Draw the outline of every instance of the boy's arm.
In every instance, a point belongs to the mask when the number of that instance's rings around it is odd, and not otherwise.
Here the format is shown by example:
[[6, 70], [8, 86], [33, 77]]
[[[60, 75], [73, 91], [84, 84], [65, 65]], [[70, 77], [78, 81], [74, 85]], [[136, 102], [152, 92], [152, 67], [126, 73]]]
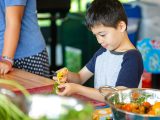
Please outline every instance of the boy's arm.
[[[88, 97], [89, 98], [100, 101], [105, 102], [105, 98], [104, 100], [105, 97], [102, 95], [101, 94], [98, 89], [87, 87], [83, 86], [79, 84], [71, 83], [64, 83], [66, 84], [62, 84], [57, 87], [60, 89], [64, 89], [61, 91], [62, 90], [58, 91], [58, 95], [64, 96], [68, 96], [72, 95], [77, 94]], [[112, 92], [114, 92], [111, 88], [109, 91], [109, 89], [107, 90], [103, 90], [103, 94], [106, 95]], [[119, 86], [120, 87], [115, 87], [118, 89], [125, 89], [125, 87]]]
[[100, 90], [98, 90], [94, 88], [87, 87], [79, 85], [79, 87], [77, 87], [78, 91], [78, 94], [85, 96], [92, 99], [100, 101], [105, 102], [104, 96], [101, 95], [99, 91]]
[[[64, 83], [66, 84], [62, 84], [57, 87], [61, 89], [61, 88], [65, 90], [62, 91], [60, 91], [59, 90], [58, 95], [64, 96], [68, 96], [76, 94], [82, 95], [87, 97], [93, 99], [100, 101], [104, 101], [102, 102], [106, 101], [104, 100], [104, 96], [101, 95], [99, 91], [100, 90], [94, 89], [96, 88], [91, 88], [83, 86], [79, 84], [71, 83]], [[104, 92], [107, 93], [109, 92]]]
[[[87, 97], [92, 99], [100, 101], [105, 102], [105, 97], [107, 95], [112, 92], [116, 92], [114, 90], [110, 89], [106, 90], [108, 89], [104, 90], [102, 90], [102, 91], [105, 96], [103, 96], [99, 91], [98, 89], [87, 87], [79, 85], [76, 86], [76, 90], [77, 92], [76, 93]], [[116, 86], [118, 87], [114, 87], [117, 88], [119, 90], [126, 89], [126, 87], [120, 86]]]
[[80, 73], [74, 73], [69, 71], [68, 76], [68, 81], [74, 83], [82, 84], [86, 82], [93, 74], [93, 73], [88, 70], [87, 67], [83, 67], [79, 72]]
[[94, 55], [86, 65], [86, 66], [81, 69], [78, 74], [77, 74], [70, 72], [68, 73], [70, 73], [68, 77], [70, 79], [68, 79], [70, 82], [82, 84], [84, 83], [93, 75], [95, 67], [95, 64], [97, 56], [106, 51], [107, 50], [101, 47]]

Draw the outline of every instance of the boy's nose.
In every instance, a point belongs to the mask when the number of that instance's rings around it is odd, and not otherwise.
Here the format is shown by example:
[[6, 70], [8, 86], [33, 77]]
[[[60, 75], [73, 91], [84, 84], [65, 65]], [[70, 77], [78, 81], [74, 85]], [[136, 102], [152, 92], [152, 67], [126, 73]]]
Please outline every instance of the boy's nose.
[[97, 39], [99, 44], [101, 44], [105, 41], [103, 39], [99, 38]]

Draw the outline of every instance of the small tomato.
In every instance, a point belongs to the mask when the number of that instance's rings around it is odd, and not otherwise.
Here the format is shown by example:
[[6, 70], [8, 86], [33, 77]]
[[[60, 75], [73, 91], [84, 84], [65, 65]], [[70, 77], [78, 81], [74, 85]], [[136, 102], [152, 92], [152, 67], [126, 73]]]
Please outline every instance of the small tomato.
[[150, 107], [152, 105], [148, 102], [144, 102], [141, 104], [145, 107]]
[[130, 104], [125, 104], [127, 105], [123, 105], [122, 109], [126, 111], [131, 112], [132, 108]]

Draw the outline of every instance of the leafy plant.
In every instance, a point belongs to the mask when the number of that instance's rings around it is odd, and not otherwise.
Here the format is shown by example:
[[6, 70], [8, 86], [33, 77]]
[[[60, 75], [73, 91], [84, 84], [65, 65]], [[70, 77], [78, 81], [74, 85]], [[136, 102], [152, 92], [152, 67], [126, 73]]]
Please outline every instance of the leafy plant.
[[[31, 118], [21, 111], [16, 105], [12, 103], [10, 99], [5, 95], [4, 94], [0, 94], [0, 116], [2, 120], [31, 120]], [[0, 83], [2, 84], [6, 84], [9, 85], [14, 86], [21, 90], [21, 91], [27, 98], [29, 95], [29, 94], [22, 86], [15, 82], [10, 80], [6, 80], [0, 79]]]
[[92, 118], [93, 107], [89, 104], [88, 104], [81, 110], [80, 111], [75, 109], [76, 108], [69, 109], [67, 114], [60, 116], [59, 120], [91, 120]]
[[0, 115], [2, 120], [31, 120], [31, 118], [30, 118], [24, 113], [16, 106], [4, 95], [2, 94], [0, 94]]
[[140, 104], [146, 101], [148, 97], [149, 98], [151, 95], [149, 94], [142, 94], [141, 96], [131, 102], [133, 102], [139, 104]]

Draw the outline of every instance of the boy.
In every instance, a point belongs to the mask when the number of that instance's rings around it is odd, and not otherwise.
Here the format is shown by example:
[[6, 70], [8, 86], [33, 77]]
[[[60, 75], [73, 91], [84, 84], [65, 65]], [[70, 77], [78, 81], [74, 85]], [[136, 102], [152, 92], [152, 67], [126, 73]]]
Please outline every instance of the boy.
[[[117, 0], [94, 0], [89, 8], [87, 12], [86, 19], [86, 23], [87, 27], [91, 30], [96, 37], [98, 42], [102, 47], [96, 52], [91, 60], [87, 63], [85, 67], [80, 70], [79, 73], [75, 73], [68, 71], [64, 78], [63, 76], [62, 81], [68, 81], [68, 83], [63, 84], [59, 85], [59, 89], [63, 88], [65, 89], [57, 93], [60, 95], [71, 95], [77, 93], [88, 97], [97, 100], [104, 101], [104, 97], [99, 93], [98, 88], [105, 85], [114, 86], [122, 86], [127, 87], [134, 88], [138, 87], [143, 70], [143, 64], [141, 55], [132, 44], [129, 39], [126, 31], [127, 29], [127, 18], [125, 12], [121, 3]], [[94, 74], [94, 88], [90, 88], [80, 85], [86, 82]], [[57, 79], [56, 77], [52, 79]]]

